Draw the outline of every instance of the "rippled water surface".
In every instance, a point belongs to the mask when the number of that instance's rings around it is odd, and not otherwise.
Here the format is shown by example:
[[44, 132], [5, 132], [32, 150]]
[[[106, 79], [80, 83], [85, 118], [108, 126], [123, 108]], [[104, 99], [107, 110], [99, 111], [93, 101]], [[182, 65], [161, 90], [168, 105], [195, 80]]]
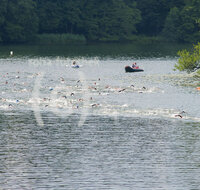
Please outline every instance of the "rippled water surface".
[[[71, 57], [61, 56], [6, 57], [0, 59], [0, 140], [0, 189], [77, 189], [122, 189], [183, 190], [198, 190], [200, 186], [200, 108], [200, 93], [196, 88], [199, 84], [199, 79], [195, 79], [190, 75], [173, 70], [176, 58], [166, 58], [151, 57], [133, 58], [126, 55], [115, 57], [75, 56]], [[135, 60], [145, 72], [137, 73], [125, 73], [124, 67], [131, 64]], [[80, 66], [79, 70], [71, 67], [72, 60], [76, 60]]]

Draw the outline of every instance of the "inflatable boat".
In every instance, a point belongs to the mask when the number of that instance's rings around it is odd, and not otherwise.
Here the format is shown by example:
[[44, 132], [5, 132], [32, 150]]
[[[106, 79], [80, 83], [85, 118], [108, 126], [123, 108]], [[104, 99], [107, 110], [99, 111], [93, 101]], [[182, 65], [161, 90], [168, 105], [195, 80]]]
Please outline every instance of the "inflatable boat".
[[145, 70], [138, 68], [133, 68], [129, 66], [126, 66], [125, 68], [125, 72], [141, 72]]

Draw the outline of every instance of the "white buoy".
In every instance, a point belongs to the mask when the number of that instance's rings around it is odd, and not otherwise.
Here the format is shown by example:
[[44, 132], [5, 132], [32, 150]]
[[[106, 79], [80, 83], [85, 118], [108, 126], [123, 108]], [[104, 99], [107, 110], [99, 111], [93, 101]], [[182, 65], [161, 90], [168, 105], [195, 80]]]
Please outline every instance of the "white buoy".
[[10, 51], [10, 56], [13, 56], [13, 51]]

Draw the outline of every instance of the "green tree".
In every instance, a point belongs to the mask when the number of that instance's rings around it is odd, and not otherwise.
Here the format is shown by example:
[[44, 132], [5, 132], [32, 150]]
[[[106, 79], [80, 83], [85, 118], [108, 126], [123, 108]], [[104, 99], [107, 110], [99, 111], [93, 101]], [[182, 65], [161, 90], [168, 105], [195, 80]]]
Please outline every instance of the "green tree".
[[67, 0], [69, 1], [62, 0], [62, 11], [61, 28], [61, 32], [63, 33], [80, 34], [82, 32], [81, 17], [84, 13], [85, 12], [81, 12], [81, 2], [77, 0], [76, 1], [72, 0]]
[[5, 21], [5, 17], [7, 5], [7, 0], [1, 0], [0, 3], [0, 29], [1, 27], [0, 34], [0, 42], [2, 42], [3, 38], [2, 40], [3, 36], [3, 29], [2, 31]]
[[163, 34], [167, 39], [171, 41], [186, 42], [194, 42], [200, 40], [200, 1], [198, 0], [193, 0], [188, 2], [185, 6], [179, 9], [175, 7], [171, 9], [166, 19], [165, 26], [163, 30]]
[[[141, 12], [142, 20], [137, 26], [138, 32], [149, 36], [155, 36], [160, 34], [163, 29], [165, 21], [166, 18], [170, 10], [170, 8], [176, 7], [178, 8], [183, 7], [184, 3], [184, 1], [182, 0], [136, 0], [137, 3], [137, 7]], [[125, 0], [126, 2], [135, 1], [135, 0]]]
[[62, 6], [60, 2], [61, 1], [45, 0], [38, 0], [37, 3], [38, 12], [39, 22], [39, 33], [60, 33], [59, 29], [62, 24], [61, 22], [62, 18]]
[[178, 54], [180, 57], [178, 60], [178, 62], [175, 66], [175, 68], [181, 71], [185, 71], [189, 72], [196, 71], [194, 70], [200, 69], [200, 41], [198, 44], [193, 46], [193, 50], [191, 52], [187, 50], [182, 50], [178, 52]]
[[169, 10], [167, 1], [163, 0], [137, 0], [137, 6], [141, 12], [142, 18], [142, 22], [137, 26], [139, 32], [148, 35], [158, 35], [161, 31], [162, 30], [164, 21]]
[[7, 8], [5, 16], [5, 20], [3, 28], [3, 40], [6, 42], [25, 42], [30, 40], [34, 37], [37, 32], [38, 28], [38, 22], [36, 12], [36, 5], [34, 1], [30, 0], [9, 0], [7, 6]]
[[182, 40], [182, 36], [180, 27], [179, 26], [182, 21], [180, 13], [180, 10], [176, 7], [175, 7], [171, 9], [168, 16], [167, 17], [165, 22], [165, 26], [163, 30], [163, 36], [167, 39], [171, 41], [180, 41]]
[[105, 40], [116, 41], [121, 39], [125, 39], [128, 36], [134, 33], [136, 33], [136, 25], [140, 20], [140, 11], [137, 9], [135, 4], [132, 5], [132, 7], [127, 6], [122, 0], [105, 1], [95, 0], [97, 1], [91, 0], [87, 1], [86, 0], [82, 6], [83, 17], [82, 18], [83, 27], [83, 31], [87, 38], [87, 39], [92, 40]]

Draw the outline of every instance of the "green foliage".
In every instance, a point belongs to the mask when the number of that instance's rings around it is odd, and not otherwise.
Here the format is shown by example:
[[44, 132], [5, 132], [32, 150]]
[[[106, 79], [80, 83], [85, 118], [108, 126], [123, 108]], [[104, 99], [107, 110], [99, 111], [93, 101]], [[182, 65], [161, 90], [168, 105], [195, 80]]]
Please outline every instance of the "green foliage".
[[124, 39], [131, 34], [136, 32], [136, 25], [140, 20], [140, 13], [138, 9], [136, 8], [136, 4], [132, 4], [130, 9], [122, 0], [116, 0], [114, 1], [96, 1], [96, 3], [93, 3], [93, 1], [87, 1], [82, 7], [82, 12], [84, 12], [83, 19], [84, 32], [86, 37], [90, 40], [103, 41], [118, 41]]
[[66, 33], [70, 33], [77, 34], [81, 33], [82, 24], [81, 19], [82, 14], [83, 16], [83, 12], [81, 12], [81, 3], [79, 1], [69, 0], [67, 1], [63, 0], [61, 1], [62, 9], [62, 15], [60, 28], [60, 32]]
[[0, 34], [0, 42], [4, 41], [3, 40], [2, 38], [3, 36], [3, 30], [2, 29], [5, 22], [5, 16], [6, 12], [7, 2], [6, 0], [1, 0], [0, 3], [0, 29], [1, 27]]
[[165, 22], [165, 26], [163, 30], [163, 36], [169, 40], [169, 41], [188, 42], [196, 42], [200, 40], [200, 1], [198, 0], [192, 0], [187, 3], [184, 7], [180, 8], [179, 9], [175, 7], [171, 9], [167, 17]]
[[75, 44], [85, 44], [86, 42], [86, 40], [84, 36], [82, 35], [66, 34], [40, 34], [42, 35], [38, 35], [36, 41], [37, 44], [54, 45], [58, 45]]
[[44, 33], [57, 33], [59, 29], [59, 27], [61, 23], [62, 16], [61, 11], [62, 13], [62, 8], [60, 7], [56, 1], [42, 0], [43, 1], [38, 1], [38, 7], [39, 25], [39, 32]]
[[165, 26], [163, 32], [163, 36], [170, 41], [180, 41], [181, 39], [181, 31], [179, 27], [178, 27], [181, 21], [180, 12], [178, 8], [176, 7], [175, 7], [171, 9], [167, 18], [166, 19]]
[[[142, 18], [142, 22], [138, 24], [138, 31], [146, 35], [157, 35], [162, 31], [164, 24], [165, 19], [168, 14], [170, 7], [174, 7], [177, 3], [171, 0], [137, 0], [137, 7], [141, 12]], [[181, 0], [179, 0], [179, 6], [183, 3], [180, 3]]]
[[200, 69], [198, 69], [195, 76], [199, 78], [200, 78]]
[[0, 42], [9, 43], [16, 43], [34, 41], [34, 37], [38, 34], [67, 34], [82, 35], [89, 41], [117, 42], [126, 41], [134, 41], [135, 35], [142, 36], [155, 37], [158, 39], [162, 31], [162, 36], [170, 41], [187, 42], [195, 42], [200, 40], [200, 0], [127, 0], [111, 0], [109, 1], [103, 0], [23, 0], [0, 0]]
[[2, 36], [4, 41], [9, 42], [25, 42], [31, 40], [37, 32], [38, 28], [37, 17], [35, 10], [36, 12], [36, 5], [34, 1], [30, 0], [8, 0], [7, 3], [6, 11], [4, 17], [5, 15], [5, 20], [2, 29], [3, 33]]
[[198, 44], [193, 46], [193, 50], [190, 52], [186, 50], [179, 51], [178, 54], [181, 57], [178, 60], [178, 64], [175, 65], [175, 68], [181, 71], [185, 71], [190, 72], [194, 71], [200, 68], [200, 41]]

